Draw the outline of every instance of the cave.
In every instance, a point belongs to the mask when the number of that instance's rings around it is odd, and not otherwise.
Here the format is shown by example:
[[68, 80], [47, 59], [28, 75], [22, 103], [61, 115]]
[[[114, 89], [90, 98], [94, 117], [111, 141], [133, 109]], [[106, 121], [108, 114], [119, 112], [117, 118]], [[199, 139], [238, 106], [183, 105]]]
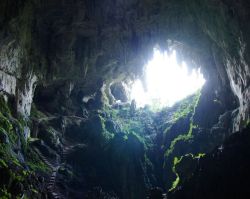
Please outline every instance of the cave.
[[[250, 197], [248, 178], [250, 178], [250, 110], [250, 36], [250, 3], [245, 0], [49, 0], [1, 0], [0, 7], [0, 198], [7, 199], [17, 198], [24, 199], [171, 199], [246, 199]], [[174, 73], [166, 69], [166, 64], [159, 61], [153, 61], [155, 56], [174, 63]], [[199, 79], [194, 82], [191, 76]], [[188, 85], [191, 90], [184, 90]], [[156, 68], [162, 69], [155, 72]]]

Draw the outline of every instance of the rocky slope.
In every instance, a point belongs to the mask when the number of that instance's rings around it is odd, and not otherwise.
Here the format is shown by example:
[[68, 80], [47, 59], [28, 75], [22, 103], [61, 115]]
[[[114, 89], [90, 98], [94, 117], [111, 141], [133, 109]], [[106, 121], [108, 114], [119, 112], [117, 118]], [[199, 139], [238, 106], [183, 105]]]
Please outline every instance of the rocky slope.
[[248, 181], [247, 181], [249, 174], [248, 170], [250, 162], [249, 157], [249, 127], [243, 130], [243, 131], [233, 135], [224, 143], [220, 146], [214, 150], [208, 155], [204, 158], [200, 160], [195, 171], [190, 179], [184, 183], [184, 185], [174, 192], [170, 194], [169, 198], [246, 198], [249, 196]]

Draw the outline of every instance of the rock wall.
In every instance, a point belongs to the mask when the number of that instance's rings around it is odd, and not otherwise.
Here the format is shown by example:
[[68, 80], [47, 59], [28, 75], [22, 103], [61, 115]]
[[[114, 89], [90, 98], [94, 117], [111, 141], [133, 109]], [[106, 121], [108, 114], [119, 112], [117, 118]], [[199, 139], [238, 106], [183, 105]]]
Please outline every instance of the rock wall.
[[[234, 96], [227, 97], [228, 92], [234, 93], [238, 102], [238, 107], [233, 113], [233, 132], [240, 130], [249, 120], [249, 49], [248, 6], [242, 1], [237, 2], [226, 0], [207, 1], [195, 0], [163, 1], [159, 0], [154, 2], [143, 0], [133, 1], [113, 1], [109, 0], [105, 2], [93, 1], [51, 1], [25, 0], [21, 1], [1, 1], [1, 7], [5, 11], [1, 12], [0, 47], [0, 90], [6, 96], [15, 96], [15, 111], [25, 117], [29, 116], [35, 88], [37, 84], [45, 87], [49, 85], [56, 85], [60, 82], [70, 81], [75, 86], [71, 94], [76, 95], [82, 91], [86, 95], [99, 92], [101, 82], [107, 87], [100, 95], [106, 94], [111, 100], [109, 87], [112, 82], [119, 82], [128, 78], [134, 78], [143, 75], [143, 65], [149, 60], [156, 45], [160, 48], [169, 50], [174, 47], [178, 52], [178, 56], [180, 60], [185, 58], [193, 67], [201, 67], [209, 84], [213, 85], [210, 90], [219, 99], [227, 104], [227, 111], [236, 107], [226, 101], [235, 101]], [[102, 99], [108, 101], [104, 96], [98, 96]], [[66, 101], [70, 104], [74, 102]]]
[[[74, 3], [67, 1], [48, 1], [28, 0], [9, 3], [3, 0], [2, 7], [10, 12], [2, 12], [1, 21], [3, 25], [1, 31], [1, 73], [4, 90], [10, 94], [28, 92], [32, 99], [32, 92], [27, 91], [27, 83], [23, 83], [22, 91], [15, 92], [15, 79], [22, 81], [31, 81], [31, 77], [25, 75], [31, 71], [38, 77], [38, 81], [43, 84], [60, 79], [70, 79], [78, 83], [85, 90], [95, 90], [96, 82], [102, 80], [110, 82], [116, 79], [125, 79], [127, 75], [133, 77], [142, 75], [143, 66], [150, 58], [154, 46], [158, 44], [161, 48], [175, 47], [179, 50], [179, 58], [187, 58], [188, 62], [196, 62], [197, 67], [201, 65], [208, 81], [215, 81], [216, 73], [220, 75], [218, 83], [227, 88], [229, 84], [232, 90], [239, 99], [239, 114], [236, 118], [234, 132], [249, 118], [248, 102], [249, 61], [248, 55], [249, 45], [247, 36], [249, 31], [246, 27], [249, 16], [244, 2], [225, 1], [203, 2], [199, 0], [185, 1], [160, 1], [150, 2], [145, 0], [135, 1], [108, 1], [104, 3], [97, 1], [78, 1]], [[219, 67], [210, 59], [216, 59], [213, 55], [220, 53]], [[18, 111], [22, 114], [29, 114], [28, 108], [25, 112], [18, 104]], [[169, 40], [176, 41], [169, 46]], [[2, 75], [3, 71], [8, 75]], [[9, 82], [7, 87], [5, 82]]]
[[1, 91], [2, 91], [10, 95], [15, 95], [17, 78], [19, 77], [20, 79], [20, 53], [21, 49], [17, 45], [15, 41], [14, 40], [10, 41], [6, 40], [8, 41], [3, 41], [1, 42], [0, 61], [1, 83]]
[[[7, 133], [12, 136], [11, 154], [24, 164], [25, 143], [21, 143], [22, 133], [27, 141], [30, 132], [27, 121], [32, 118], [32, 134], [42, 140], [35, 143], [46, 156], [41, 158], [53, 169], [52, 181], [55, 173], [59, 175], [59, 183], [63, 181], [64, 189], [56, 187], [62, 192], [68, 190], [77, 195], [77, 191], [69, 190], [70, 183], [77, 182], [92, 194], [106, 194], [100, 189], [91, 191], [94, 186], [100, 186], [113, 190], [123, 198], [138, 198], [146, 196], [146, 190], [151, 186], [161, 186], [167, 189], [171, 187], [172, 181], [165, 182], [178, 176], [178, 163], [182, 161], [199, 158], [186, 153], [208, 152], [233, 132], [238, 131], [249, 123], [249, 77], [250, 51], [249, 4], [243, 0], [154, 0], [108, 0], [104, 1], [94, 0], [2, 0], [0, 4], [0, 92], [8, 102], [13, 102], [13, 110], [5, 115], [7, 108], [1, 110], [1, 122], [5, 125], [0, 138], [8, 144]], [[193, 67], [201, 67], [208, 84], [203, 90], [198, 106], [192, 109], [192, 115], [186, 115], [186, 110], [182, 111], [186, 119], [178, 118], [179, 123], [172, 123], [176, 112], [166, 113], [166, 118], [162, 116], [152, 127], [152, 118], [148, 116], [148, 109], [143, 110], [138, 116], [126, 104], [116, 107], [118, 111], [109, 107], [108, 102], [114, 101], [110, 85], [143, 76], [143, 65], [151, 58], [155, 46], [162, 50], [177, 49], [179, 61], [184, 60]], [[73, 170], [63, 165], [66, 161], [77, 174], [81, 174], [81, 180], [73, 178], [69, 172]], [[83, 183], [83, 179], [93, 180], [93, 185]], [[12, 118], [18, 116], [25, 120], [21, 122]], [[125, 90], [116, 97], [123, 99]], [[58, 194], [58, 190], [46, 191]], [[62, 168], [55, 171], [59, 163]], [[113, 170], [117, 174], [111, 179]], [[7, 169], [6, 164], [0, 162], [3, 167]], [[119, 122], [123, 124], [123, 128], [119, 128]], [[23, 122], [21, 128], [15, 128]], [[80, 164], [76, 163], [81, 156]], [[111, 120], [115, 118], [118, 124]], [[145, 139], [149, 146], [145, 146]], [[58, 158], [63, 159], [61, 164]], [[9, 162], [13, 161], [8, 157]]]

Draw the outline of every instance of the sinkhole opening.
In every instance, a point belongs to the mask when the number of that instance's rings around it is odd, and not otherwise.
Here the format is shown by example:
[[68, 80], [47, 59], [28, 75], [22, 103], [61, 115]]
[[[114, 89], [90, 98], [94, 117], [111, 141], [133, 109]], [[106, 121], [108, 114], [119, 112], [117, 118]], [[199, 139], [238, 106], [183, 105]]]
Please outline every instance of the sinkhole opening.
[[176, 56], [176, 51], [172, 51], [171, 53], [166, 52], [162, 52], [154, 48], [153, 58], [147, 64], [144, 69], [145, 70], [144, 77], [144, 85], [140, 79], [135, 80], [132, 86], [130, 97], [131, 100], [135, 100], [136, 104], [138, 108], [143, 107], [147, 105], [154, 108], [159, 109], [166, 107], [171, 107], [177, 102], [195, 93], [202, 88], [205, 83], [205, 80], [200, 68], [196, 69], [188, 70], [187, 64], [183, 61], [180, 65], [178, 62]]

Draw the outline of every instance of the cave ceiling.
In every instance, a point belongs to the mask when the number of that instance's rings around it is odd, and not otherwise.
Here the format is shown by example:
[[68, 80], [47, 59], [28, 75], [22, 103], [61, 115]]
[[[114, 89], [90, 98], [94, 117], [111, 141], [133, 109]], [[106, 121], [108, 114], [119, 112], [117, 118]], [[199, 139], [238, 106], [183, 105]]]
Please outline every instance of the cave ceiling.
[[[192, 67], [201, 67], [206, 79], [217, 87], [230, 88], [241, 101], [241, 106], [248, 102], [248, 91], [242, 92], [247, 89], [249, 82], [248, 64], [249, 60], [249, 28], [248, 24], [249, 16], [248, 12], [249, 6], [245, 1], [223, 0], [170, 0], [166, 1], [160, 0], [153, 1], [147, 0], [126, 1], [122, 0], [108, 0], [104, 1], [94, 0], [77, 0], [73, 1], [65, 0], [25, 0], [13, 1], [3, 0], [0, 20], [1, 28], [0, 33], [2, 49], [6, 49], [12, 52], [14, 48], [19, 50], [15, 61], [20, 63], [16, 75], [21, 82], [31, 79], [34, 73], [37, 78], [36, 83], [49, 84], [57, 81], [68, 80], [81, 87], [88, 90], [93, 90], [102, 82], [109, 84], [114, 81], [119, 81], [129, 78], [133, 79], [139, 77], [143, 74], [143, 67], [152, 56], [154, 46], [164, 50], [176, 49], [179, 60], [184, 60]], [[9, 64], [8, 73], [13, 65]]]

